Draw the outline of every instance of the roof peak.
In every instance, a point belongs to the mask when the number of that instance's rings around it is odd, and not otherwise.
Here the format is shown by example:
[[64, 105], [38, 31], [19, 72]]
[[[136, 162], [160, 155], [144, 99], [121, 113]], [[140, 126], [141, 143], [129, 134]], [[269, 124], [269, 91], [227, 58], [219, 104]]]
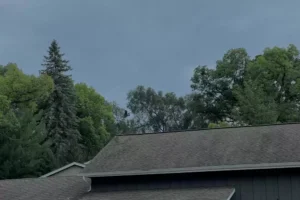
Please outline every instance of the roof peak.
[[144, 135], [161, 134], [173, 133], [188, 132], [193, 132], [205, 130], [211, 130], [228, 129], [232, 129], [245, 128], [258, 127], [275, 126], [282, 126], [287, 125], [300, 124], [300, 122], [290, 122], [288, 123], [267, 124], [263, 124], [257, 125], [250, 126], [252, 125], [238, 126], [221, 127], [211, 128], [207, 128], [191, 129], [181, 130], [177, 130], [162, 132], [158, 132], [142, 133], [138, 133], [120, 134], [115, 135], [117, 136], [137, 136]]

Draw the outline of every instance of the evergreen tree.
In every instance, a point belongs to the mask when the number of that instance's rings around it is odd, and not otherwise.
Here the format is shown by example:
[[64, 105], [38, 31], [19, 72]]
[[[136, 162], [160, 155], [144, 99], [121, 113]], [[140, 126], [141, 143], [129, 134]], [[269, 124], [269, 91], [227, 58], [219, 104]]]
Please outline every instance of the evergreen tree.
[[46, 144], [40, 146], [40, 141], [43, 139], [45, 130], [44, 123], [37, 123], [40, 119], [42, 113], [35, 115], [33, 115], [31, 109], [26, 109], [18, 110], [17, 115], [11, 107], [11, 103], [6, 96], [0, 95], [0, 179], [32, 177], [40, 176], [52, 170], [55, 165], [55, 160], [54, 160], [51, 152]]
[[68, 64], [68, 61], [63, 59], [64, 54], [60, 53], [60, 48], [55, 40], [53, 40], [48, 51], [48, 56], [44, 56], [44, 63], [42, 64], [46, 69], [39, 71], [43, 74], [46, 74], [53, 78], [54, 85], [54, 89], [44, 106], [45, 112], [44, 116], [47, 132], [47, 138], [43, 141], [51, 143], [51, 149], [58, 160], [60, 165], [77, 160], [79, 159], [77, 154], [78, 143], [80, 136], [77, 127], [78, 121], [76, 115], [76, 95], [73, 82], [70, 75], [64, 74], [72, 69]]

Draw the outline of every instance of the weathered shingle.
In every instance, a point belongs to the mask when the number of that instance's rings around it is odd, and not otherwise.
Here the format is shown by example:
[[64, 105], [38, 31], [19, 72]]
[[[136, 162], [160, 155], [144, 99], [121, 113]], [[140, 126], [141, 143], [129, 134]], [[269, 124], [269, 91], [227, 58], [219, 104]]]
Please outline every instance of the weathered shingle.
[[289, 124], [285, 125], [281, 125], [217, 129], [213, 129], [196, 131], [138, 135], [116, 136], [91, 162], [82, 172], [87, 175], [96, 174], [99, 176], [113, 174], [125, 174], [129, 172], [136, 172], [140, 174], [151, 172], [158, 173], [158, 171], [182, 169], [184, 170], [198, 168], [210, 169], [217, 168], [221, 166], [238, 166], [242, 165], [249, 166], [260, 164], [263, 166], [268, 166], [268, 164], [293, 163], [300, 162], [300, 124]]
[[217, 188], [197, 189], [170, 189], [150, 190], [128, 191], [101, 192], [92, 192], [85, 195], [81, 200], [147, 200], [176, 200], [196, 200], [194, 199], [201, 200], [230, 200], [233, 193], [234, 193], [234, 189], [226, 188]]
[[70, 200], [77, 199], [89, 191], [90, 187], [90, 180], [88, 179], [83, 180], [83, 177], [51, 177], [47, 178], [42, 178], [22, 179], [0, 180], [0, 200]]

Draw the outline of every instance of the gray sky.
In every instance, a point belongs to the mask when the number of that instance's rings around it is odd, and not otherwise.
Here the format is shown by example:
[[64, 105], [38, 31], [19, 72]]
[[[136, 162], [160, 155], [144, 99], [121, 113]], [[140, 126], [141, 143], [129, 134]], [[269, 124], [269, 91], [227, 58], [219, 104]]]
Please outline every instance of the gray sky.
[[0, 64], [6, 64], [10, 62], [16, 62], [25, 73], [36, 74], [41, 67], [42, 60], [52, 39], [57, 40], [70, 63], [73, 68], [73, 79], [77, 82], [84, 82], [93, 87], [108, 100], [114, 100], [122, 106], [126, 105], [126, 95], [129, 90], [134, 88], [138, 85], [150, 86], [157, 90], [174, 92], [180, 96], [190, 92], [190, 79], [194, 68], [198, 65], [207, 65], [214, 68], [216, 60], [221, 58], [228, 49], [242, 47], [246, 48], [251, 56], [260, 53], [266, 47], [278, 46], [285, 47], [290, 43], [299, 46], [300, 40], [299, 1], [287, 0], [251, 0], [246, 1], [236, 0], [114, 0], [0, 0]]

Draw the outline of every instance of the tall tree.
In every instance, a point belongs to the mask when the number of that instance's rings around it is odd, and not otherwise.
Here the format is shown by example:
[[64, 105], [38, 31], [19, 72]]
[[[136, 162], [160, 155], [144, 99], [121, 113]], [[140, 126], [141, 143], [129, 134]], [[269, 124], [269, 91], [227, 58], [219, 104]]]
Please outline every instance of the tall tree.
[[286, 48], [281, 48], [277, 47], [271, 48], [266, 48], [262, 54], [250, 59], [245, 49], [231, 49], [223, 56], [222, 60], [217, 61], [216, 69], [210, 69], [205, 66], [200, 66], [195, 69], [192, 79], [192, 85], [193, 93], [191, 94], [192, 100], [189, 108], [193, 115], [194, 119], [202, 119], [197, 121], [196, 127], [205, 127], [211, 124], [222, 122], [232, 125], [241, 125], [246, 124], [250, 125], [272, 123], [280, 123], [300, 120], [299, 110], [300, 90], [300, 62], [298, 49], [294, 45], [290, 45]]
[[79, 124], [78, 129], [81, 135], [80, 144], [82, 144], [82, 159], [86, 161], [94, 157], [99, 151], [109, 140], [113, 134], [113, 130], [109, 129], [113, 126], [114, 122], [113, 114], [112, 110], [112, 106], [105, 101], [104, 97], [97, 93], [94, 88], [88, 86], [84, 83], [79, 83], [75, 85], [77, 99], [76, 103], [77, 111], [77, 115], [79, 119]]
[[42, 111], [37, 111], [37, 102], [46, 99], [48, 95], [52, 91], [53, 87], [52, 79], [44, 75], [38, 77], [24, 74], [15, 64], [9, 64], [5, 66], [0, 66], [0, 179], [14, 178], [31, 177], [39, 176], [51, 170], [55, 165], [55, 160], [54, 160], [51, 152], [46, 144], [42, 145], [40, 143], [44, 138], [46, 134], [44, 124], [41, 119]]
[[245, 49], [241, 48], [237, 49], [232, 49], [225, 53], [222, 59], [216, 62], [216, 69], [210, 69], [206, 66], [200, 66], [195, 69], [193, 75], [191, 79], [192, 82], [191, 87], [193, 91], [192, 97], [193, 99], [192, 105], [192, 109], [194, 113], [194, 116], [197, 116], [203, 119], [196, 127], [201, 127], [206, 126], [210, 123], [217, 123], [220, 121], [234, 122], [231, 114], [232, 110], [236, 105], [237, 101], [233, 93], [233, 88], [237, 86], [242, 86], [244, 78], [250, 59]]
[[181, 97], [177, 97], [174, 93], [168, 93], [164, 94], [161, 91], [157, 92], [151, 88], [146, 88], [142, 86], [138, 86], [136, 89], [132, 90], [128, 93], [128, 107], [134, 115], [135, 120], [138, 125], [139, 132], [162, 132], [174, 130], [179, 130], [186, 129], [184, 121], [185, 113], [187, 111], [186, 106], [185, 100]]
[[290, 45], [286, 48], [281, 48], [277, 47], [265, 49], [262, 55], [256, 56], [256, 58], [252, 60], [247, 69], [244, 82], [244, 87], [236, 87], [235, 92], [239, 102], [239, 116], [242, 116], [244, 123], [251, 124], [278, 123], [293, 122], [300, 120], [299, 110], [300, 96], [300, 62], [298, 49], [294, 45]]
[[77, 160], [78, 158], [77, 151], [80, 135], [77, 129], [78, 121], [76, 114], [76, 95], [73, 82], [70, 75], [67, 75], [66, 72], [70, 72], [71, 68], [68, 64], [67, 60], [63, 59], [64, 54], [60, 53], [60, 48], [57, 42], [53, 39], [48, 51], [48, 56], [44, 56], [44, 62], [42, 65], [46, 68], [40, 71], [41, 74], [46, 74], [52, 78], [54, 83], [54, 89], [44, 106], [45, 111], [44, 118], [46, 124], [47, 134], [47, 138], [44, 140], [50, 142], [52, 151], [57, 158], [60, 165]]

